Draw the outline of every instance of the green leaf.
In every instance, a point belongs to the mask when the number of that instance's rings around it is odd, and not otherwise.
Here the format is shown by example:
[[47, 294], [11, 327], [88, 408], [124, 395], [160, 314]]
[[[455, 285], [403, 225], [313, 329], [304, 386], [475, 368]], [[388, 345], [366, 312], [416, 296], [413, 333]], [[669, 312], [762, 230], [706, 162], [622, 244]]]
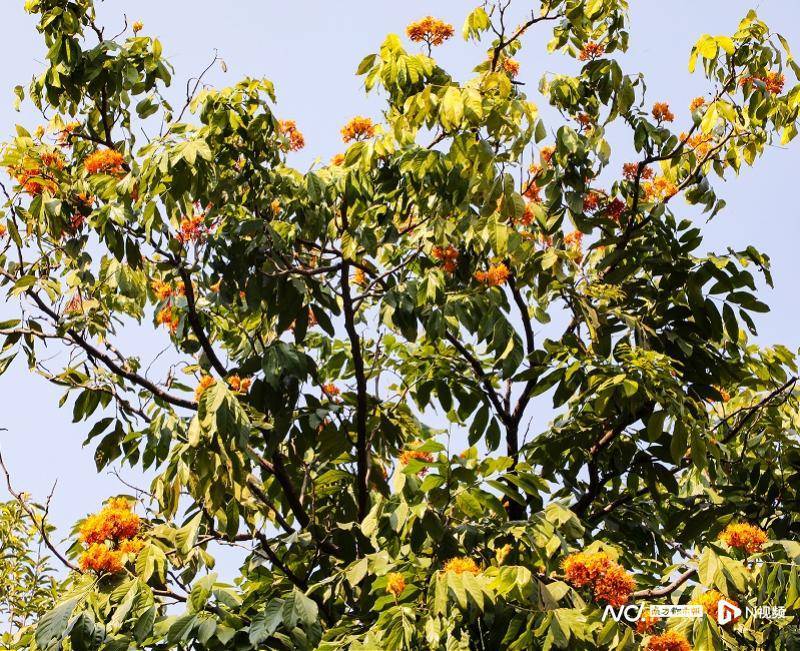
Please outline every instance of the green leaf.
[[283, 616], [284, 601], [280, 599], [271, 599], [265, 609], [257, 614], [252, 621], [249, 630], [249, 638], [252, 645], [257, 646], [265, 642], [278, 628], [282, 622]]
[[35, 639], [39, 648], [44, 649], [48, 647], [53, 641], [62, 639], [66, 631], [69, 620], [79, 603], [83, 602], [83, 597], [74, 597], [56, 606], [42, 617], [36, 626]]

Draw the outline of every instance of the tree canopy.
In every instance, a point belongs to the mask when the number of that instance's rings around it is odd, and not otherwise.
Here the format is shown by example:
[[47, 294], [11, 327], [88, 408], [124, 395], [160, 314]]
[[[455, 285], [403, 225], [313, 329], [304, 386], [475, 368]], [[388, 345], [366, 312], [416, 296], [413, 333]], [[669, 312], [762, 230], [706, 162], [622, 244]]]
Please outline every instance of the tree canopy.
[[[301, 126], [280, 112], [272, 82], [248, 78], [226, 89], [191, 83], [183, 106], [166, 99], [173, 72], [159, 41], [138, 21], [113, 38], [97, 20], [93, 0], [26, 0], [48, 52], [42, 73], [16, 95], [40, 110], [45, 124], [20, 126], [1, 151], [7, 171], [0, 270], [6, 300], [20, 315], [3, 324], [3, 371], [20, 352], [32, 371], [63, 388], [75, 422], [84, 422], [98, 469], [124, 463], [153, 473], [149, 489], [98, 499], [61, 551], [46, 522], [47, 510], [21, 493], [0, 521], [28, 532], [16, 542], [17, 567], [53, 571], [32, 549], [33, 526], [68, 573], [37, 592], [3, 641], [8, 648], [75, 651], [152, 649], [275, 650], [512, 649], [794, 649], [800, 642], [794, 617], [800, 607], [796, 356], [787, 347], [756, 344], [760, 283], [772, 283], [769, 257], [753, 248], [706, 253], [699, 223], [725, 215], [714, 186], [797, 135], [800, 71], [785, 41], [750, 11], [732, 35], [702, 35], [689, 54], [689, 72], [706, 76], [708, 91], [685, 108], [648, 96], [644, 78], [618, 62], [629, 41], [627, 0], [488, 0], [467, 15], [460, 35], [474, 44], [475, 70], [464, 81], [451, 76], [434, 58], [459, 30], [430, 16], [385, 39], [357, 68], [367, 90], [385, 101], [380, 116], [356, 117], [342, 128], [343, 153], [305, 173], [291, 166], [292, 152], [305, 147]], [[549, 53], [570, 61], [571, 74], [544, 74], [538, 88], [563, 119], [545, 124], [525, 90], [543, 71], [524, 70], [515, 57], [533, 31], [550, 31]], [[611, 608], [652, 603], [700, 606], [697, 618], [609, 618]], [[241, 547], [245, 558], [237, 580], [226, 584], [213, 572], [215, 545]], [[142, 359], [124, 348], [132, 328], [141, 328], [170, 347], [162, 360]], [[731, 622], [720, 616], [721, 599], [743, 609]], [[538, 404], [552, 408], [550, 423], [532, 418]], [[34, 590], [27, 579], [11, 597]]]

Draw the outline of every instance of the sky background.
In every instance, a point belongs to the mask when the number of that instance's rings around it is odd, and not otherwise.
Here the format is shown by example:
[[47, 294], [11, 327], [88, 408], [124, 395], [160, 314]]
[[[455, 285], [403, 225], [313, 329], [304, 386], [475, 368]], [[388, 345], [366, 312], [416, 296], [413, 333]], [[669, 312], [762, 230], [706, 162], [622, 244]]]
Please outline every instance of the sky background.
[[[459, 27], [478, 0], [343, 0], [333, 3], [310, 0], [235, 0], [224, 3], [207, 0], [109, 0], [97, 6], [108, 36], [121, 30], [125, 11], [129, 21], [143, 20], [145, 34], [159, 36], [176, 75], [169, 97], [180, 106], [187, 79], [200, 72], [213, 57], [215, 48], [227, 65], [227, 73], [217, 66], [205, 79], [211, 85], [231, 85], [244, 76], [269, 78], [277, 85], [279, 117], [295, 119], [306, 138], [307, 149], [293, 156], [293, 163], [302, 170], [343, 150], [338, 129], [356, 113], [380, 120], [381, 100], [377, 95], [366, 97], [354, 70], [365, 55], [376, 51], [387, 32], [402, 33], [408, 23], [431, 13]], [[80, 447], [90, 424], [71, 424], [71, 408], [58, 409], [60, 390], [33, 374], [18, 360], [0, 380], [1, 428], [0, 445], [17, 488], [44, 500], [56, 479], [58, 483], [50, 512], [63, 537], [75, 521], [95, 509], [106, 496], [126, 491], [116, 477], [95, 472], [92, 449]], [[716, 186], [729, 207], [705, 228], [705, 246], [710, 250], [741, 249], [751, 244], [771, 255], [776, 288], [763, 294], [773, 311], [757, 319], [762, 344], [781, 343], [798, 349], [797, 253], [800, 225], [794, 192], [800, 166], [800, 140], [785, 148], [773, 147], [755, 168]], [[689, 49], [702, 33], [731, 34], [748, 9], [755, 8], [773, 30], [781, 32], [800, 53], [800, 4], [792, 0], [763, 0], [757, 3], [738, 0], [674, 0], [667, 5], [646, 0], [631, 0], [631, 50], [621, 59], [626, 73], [644, 72], [648, 88], [647, 104], [668, 100], [677, 116], [676, 130], [689, 126], [688, 103], [708, 89], [702, 76], [687, 73]], [[44, 48], [32, 18], [23, 11], [24, 0], [5, 0], [0, 11], [0, 61], [0, 139], [9, 138], [18, 122], [32, 130], [40, 122], [29, 104], [14, 112], [12, 89], [43, 69]], [[520, 77], [531, 99], [538, 104], [551, 134], [561, 124], [558, 118], [535, 92], [542, 72], [576, 71], [577, 63], [549, 55], [543, 47], [549, 35], [545, 24], [526, 37], [526, 46], [519, 55]], [[456, 38], [436, 50], [435, 56], [456, 78], [464, 80], [484, 55], [485, 49]], [[132, 330], [119, 341], [123, 351], [158, 351], [168, 343], [164, 334], [148, 328]], [[615, 151], [612, 166], [634, 159], [626, 142]], [[510, 20], [519, 22], [533, 3], [516, 0], [512, 6], [519, 14]], [[18, 313], [15, 304], [0, 309], [3, 320]], [[228, 557], [222, 564], [223, 575], [232, 573], [235, 561]], [[142, 477], [126, 468], [122, 474], [136, 483]], [[671, 206], [680, 214], [683, 207], [676, 201]]]

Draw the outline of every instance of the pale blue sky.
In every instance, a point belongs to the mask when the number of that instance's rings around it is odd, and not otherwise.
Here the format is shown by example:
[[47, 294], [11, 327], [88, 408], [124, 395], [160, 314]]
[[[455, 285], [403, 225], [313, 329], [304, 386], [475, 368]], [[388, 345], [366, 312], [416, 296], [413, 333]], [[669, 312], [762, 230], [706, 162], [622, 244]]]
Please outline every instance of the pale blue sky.
[[[365, 98], [354, 69], [365, 54], [375, 52], [386, 32], [402, 32], [406, 24], [431, 12], [459, 27], [477, 0], [340, 0], [336, 3], [307, 0], [235, 0], [224, 3], [207, 0], [108, 0], [100, 8], [109, 35], [121, 30], [123, 12], [145, 23], [145, 33], [160, 36], [166, 54], [177, 70], [171, 97], [179, 104], [187, 78], [204, 68], [216, 48], [228, 66], [227, 74], [217, 67], [206, 79], [213, 84], [232, 84], [242, 76], [267, 77], [277, 85], [280, 117], [295, 119], [306, 137], [307, 149], [294, 157], [297, 166], [309, 166], [317, 155], [325, 161], [342, 149], [338, 129], [355, 113], [380, 118], [380, 98]], [[105, 495], [124, 490], [114, 477], [96, 474], [91, 449], [80, 449], [88, 426], [71, 424], [71, 409], [56, 407], [61, 392], [28, 372], [24, 364], [16, 363], [0, 381], [2, 407], [0, 442], [17, 487], [43, 499], [56, 477], [59, 482], [52, 509], [53, 519], [65, 533], [75, 520], [94, 508]], [[763, 343], [783, 342], [795, 349], [800, 345], [797, 323], [796, 270], [799, 227], [794, 192], [800, 157], [800, 141], [787, 149], [773, 148], [755, 169], [720, 186], [720, 193], [728, 202], [728, 209], [706, 228], [708, 248], [756, 246], [772, 256], [776, 289], [763, 295], [774, 311], [758, 319]], [[679, 120], [688, 120], [687, 103], [706, 89], [700, 76], [687, 73], [688, 52], [701, 33], [731, 33], [749, 8], [754, 7], [772, 28], [783, 33], [800, 53], [800, 5], [792, 0], [763, 0], [759, 3], [736, 0], [674, 0], [668, 3], [632, 0], [631, 50], [624, 60], [626, 71], [646, 74], [650, 101], [669, 100]], [[12, 107], [12, 88], [19, 83], [26, 84], [42, 66], [43, 47], [30, 17], [23, 14], [23, 0], [5, 0], [0, 15], [3, 32], [0, 49], [0, 136], [7, 138], [18, 121], [32, 129], [39, 122], [28, 106], [16, 114]], [[574, 69], [574, 65], [547, 55], [543, 47], [545, 26], [518, 58], [522, 65], [520, 77], [552, 127], [559, 125], [555, 115], [544, 106], [535, 91], [541, 72]], [[441, 63], [462, 79], [483, 56], [480, 49], [456, 39], [435, 51]], [[158, 350], [167, 343], [161, 334], [147, 330], [131, 333], [121, 346], [123, 350]], [[631, 155], [626, 144], [613, 158], [620, 165]], [[516, 0], [520, 19], [531, 2]], [[16, 311], [15, 306], [0, 309], [2, 319]]]

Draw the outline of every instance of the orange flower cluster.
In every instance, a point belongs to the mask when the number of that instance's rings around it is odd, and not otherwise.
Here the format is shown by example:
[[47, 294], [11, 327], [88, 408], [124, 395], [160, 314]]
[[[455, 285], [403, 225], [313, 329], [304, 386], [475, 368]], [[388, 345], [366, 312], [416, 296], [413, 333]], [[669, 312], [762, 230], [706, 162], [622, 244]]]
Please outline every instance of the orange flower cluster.
[[74, 314], [83, 313], [84, 309], [83, 304], [83, 299], [80, 293], [76, 292], [70, 299], [65, 308], [65, 312], [68, 314]]
[[446, 247], [435, 246], [432, 250], [432, 257], [442, 263], [444, 270], [450, 273], [454, 272], [457, 266], [459, 255], [459, 251], [451, 245], [447, 245]]
[[138, 34], [143, 28], [144, 26], [142, 21], [135, 21], [132, 26], [132, 27], [134, 34]]
[[609, 605], [618, 606], [626, 604], [635, 587], [635, 583], [632, 577], [617, 563], [611, 560], [605, 552], [579, 552], [567, 556], [562, 562], [562, 567], [567, 581], [577, 588], [591, 585], [596, 600], [605, 600]]
[[372, 138], [375, 134], [375, 126], [370, 118], [361, 116], [357, 116], [352, 119], [342, 128], [341, 133], [343, 141], [348, 143], [354, 140], [359, 140]]
[[710, 134], [696, 134], [690, 137], [686, 132], [680, 134], [680, 139], [686, 143], [686, 146], [690, 147], [700, 159], [705, 158], [711, 150], [711, 145], [713, 142], [713, 136]]
[[692, 648], [686, 638], [674, 631], [666, 631], [665, 633], [651, 637], [648, 641], [645, 647], [645, 651], [692, 651]]
[[519, 62], [512, 58], [507, 58], [503, 60], [502, 65], [503, 70], [511, 77], [517, 77], [520, 70], [520, 66]]
[[749, 76], [741, 78], [739, 83], [742, 86], [758, 81], [764, 84], [765, 88], [769, 93], [777, 95], [781, 93], [783, 90], [785, 82], [785, 76], [777, 72], [769, 72], [765, 75], [753, 76]]
[[580, 61], [584, 61], [593, 60], [600, 57], [605, 53], [605, 49], [604, 45], [589, 41], [582, 49], [579, 56]]
[[553, 156], [555, 152], [555, 147], [543, 147], [540, 151], [540, 156], [542, 161], [546, 164], [550, 164]]
[[706, 105], [706, 99], [700, 96], [695, 98], [694, 98], [690, 104], [690, 111], [693, 112], [702, 107]]
[[405, 590], [406, 584], [403, 575], [400, 573], [391, 573], [388, 575], [387, 582], [386, 591], [391, 594], [396, 598]]
[[340, 395], [341, 391], [335, 384], [331, 383], [326, 383], [328, 384], [323, 384], [321, 388], [324, 394], [330, 398], [334, 398]]
[[172, 297], [173, 293], [172, 286], [168, 283], [157, 279], [152, 281], [151, 287], [158, 300], [163, 301]]
[[472, 558], [466, 557], [455, 557], [446, 562], [443, 569], [444, 572], [453, 572], [460, 575], [464, 573], [479, 574], [481, 573], [481, 568]]
[[205, 392], [205, 391], [216, 384], [216, 380], [212, 376], [208, 375], [205, 375], [201, 377], [199, 382], [195, 390], [195, 400], [199, 402], [200, 399]]
[[642, 614], [636, 624], [637, 633], [644, 634], [650, 633], [654, 628], [660, 619], [660, 618], [651, 616], [648, 609], [643, 609]]
[[22, 188], [24, 192], [31, 196], [38, 196], [46, 192], [51, 195], [55, 194], [58, 188], [57, 184], [43, 168], [37, 166], [28, 169], [16, 170], [9, 170]]
[[181, 220], [177, 239], [184, 244], [191, 241], [196, 242], [202, 240], [206, 234], [207, 230], [204, 225], [204, 215], [197, 215], [190, 218], [185, 218]]
[[674, 114], [670, 110], [668, 103], [664, 102], [658, 102], [653, 105], [652, 114], [655, 119], [659, 121], [670, 122], [674, 121]]
[[500, 264], [490, 266], [490, 268], [486, 271], [479, 271], [474, 274], [475, 280], [490, 287], [502, 286], [507, 282], [510, 272], [504, 263], [498, 263]]
[[665, 177], [661, 176], [656, 178], [651, 182], [643, 184], [643, 187], [646, 200], [651, 201], [661, 201], [671, 197], [676, 194], [678, 190], [676, 186]]
[[[709, 617], [719, 624], [717, 616], [718, 614], [718, 604], [720, 600], [724, 600], [738, 607], [738, 603], [717, 591], [712, 589], [707, 591], [700, 596], [694, 603], [701, 605]], [[732, 621], [737, 621], [739, 617], [735, 617]]]
[[406, 31], [409, 38], [415, 42], [425, 42], [432, 46], [439, 46], [454, 35], [454, 30], [453, 26], [431, 16], [427, 16], [421, 20], [409, 24]]
[[119, 176], [123, 174], [124, 170], [124, 158], [121, 153], [110, 149], [104, 149], [95, 151], [87, 157], [84, 163], [84, 167], [89, 174], [105, 174], [115, 176]]
[[[432, 463], [434, 460], [432, 453], [425, 451], [410, 449], [412, 450], [406, 450], [401, 453], [399, 459], [400, 464], [404, 466], [408, 465], [414, 459], [424, 462]], [[418, 474], [423, 477], [427, 472], [427, 468], [423, 468]]]
[[749, 554], [760, 552], [763, 546], [768, 540], [767, 534], [761, 529], [747, 523], [731, 523], [720, 534], [718, 538], [730, 547], [744, 550]]
[[305, 140], [303, 135], [297, 128], [295, 120], [281, 120], [279, 123], [279, 132], [288, 139], [288, 150], [293, 151], [298, 151], [305, 146]]
[[536, 202], [530, 201], [526, 202], [524, 211], [523, 215], [520, 220], [521, 224], [525, 226], [529, 226], [534, 222], [535, 218], [535, 206]]
[[[623, 174], [624, 178], [630, 181], [634, 181], [638, 172], [638, 163], [625, 163], [623, 166]], [[645, 166], [642, 171], [641, 178], [646, 180], [648, 179], [652, 179], [654, 175], [652, 168]]]
[[585, 113], [581, 113], [576, 116], [576, 121], [580, 124], [583, 129], [588, 128], [592, 123], [592, 118], [589, 114]]
[[341, 153], [338, 153], [331, 158], [331, 165], [338, 167], [343, 166], [345, 161], [345, 155]]
[[531, 180], [526, 187], [522, 194], [526, 198], [531, 201], [535, 203], [541, 203], [542, 200], [540, 195], [541, 189], [535, 181]]
[[580, 230], [576, 230], [571, 232], [564, 236], [564, 244], [569, 248], [573, 248], [579, 250], [582, 248], [583, 234]]
[[366, 274], [362, 268], [356, 268], [354, 272], [353, 281], [356, 285], [363, 287], [367, 284]]
[[140, 530], [140, 519], [131, 509], [129, 502], [123, 498], [114, 498], [101, 511], [88, 517], [80, 527], [80, 540], [87, 546], [78, 563], [83, 571], [90, 570], [99, 573], [117, 573], [123, 569], [126, 556], [137, 554], [143, 547], [143, 541], [136, 537]]
[[228, 385], [230, 386], [231, 390], [237, 393], [246, 393], [250, 388], [252, 381], [250, 378], [241, 378], [236, 374], [228, 378]]
[[173, 335], [177, 330], [180, 322], [180, 318], [175, 309], [171, 305], [167, 305], [159, 311], [156, 317], [156, 320], [159, 325], [166, 325], [170, 331]]
[[720, 394], [722, 402], [727, 403], [731, 398], [730, 392], [720, 386], [714, 385], [714, 389]]

